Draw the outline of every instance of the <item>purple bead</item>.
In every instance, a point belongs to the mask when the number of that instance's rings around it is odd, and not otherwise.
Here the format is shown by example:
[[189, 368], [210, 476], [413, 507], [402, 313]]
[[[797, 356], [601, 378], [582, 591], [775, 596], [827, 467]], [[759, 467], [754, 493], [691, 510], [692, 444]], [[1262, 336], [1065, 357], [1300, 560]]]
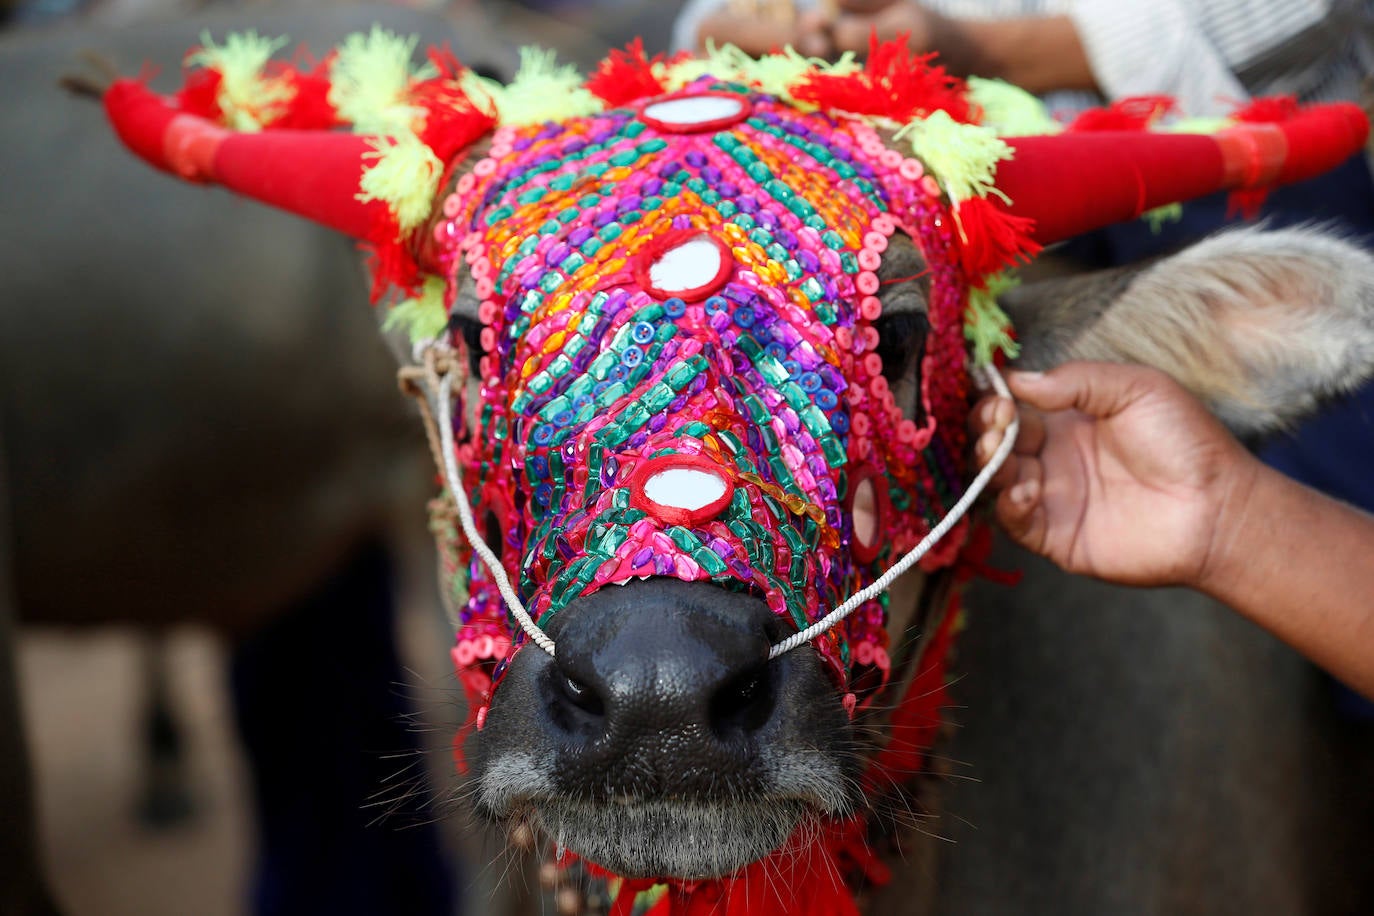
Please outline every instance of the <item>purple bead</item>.
[[[730, 315], [723, 311], [709, 315], [708, 324], [718, 333], [731, 326], [732, 322]], [[699, 375], [697, 381], [702, 380]]]
[[684, 214], [680, 214], [672, 218], [672, 227], [677, 230], [683, 230], [691, 228], [691, 217]]
[[821, 266], [818, 258], [812, 251], [804, 249], [796, 253], [796, 258], [803, 269], [806, 273], [813, 274], [819, 272]]
[[793, 232], [784, 228], [775, 231], [775, 237], [787, 250], [792, 251], [798, 247], [799, 240]]
[[521, 281], [522, 287], [526, 290], [533, 290], [538, 288], [544, 275], [543, 271], [537, 269], [528, 272], [523, 277]]
[[520, 151], [526, 150], [531, 146], [533, 142], [532, 138], [525, 136], [521, 136], [512, 143], [513, 150]]
[[776, 228], [779, 222], [777, 215], [768, 210], [763, 210], [758, 214], [757, 219], [758, 224], [770, 230]]
[[652, 416], [648, 421], [648, 425], [651, 432], [656, 433], [662, 430], [667, 423], [667, 416], [663, 412]]
[[570, 246], [565, 242], [560, 242], [555, 245], [546, 253], [544, 261], [547, 266], [554, 266], [560, 264], [566, 259], [571, 252]]
[[668, 576], [673, 574], [674, 570], [674, 565], [672, 559], [665, 555], [659, 554], [653, 556], [655, 572], [658, 576]]
[[694, 168], [700, 168], [707, 164], [708, 160], [704, 153], [698, 150], [691, 150], [684, 157], [687, 164]]
[[648, 563], [655, 556], [651, 547], [644, 547], [635, 554], [631, 561], [632, 566], [636, 567], [640, 567]]
[[703, 178], [709, 183], [713, 185], [721, 180], [722, 174], [719, 168], [713, 165], [707, 165], [701, 172]]
[[567, 240], [569, 245], [575, 247], [579, 247], [591, 238], [593, 231], [590, 227], [580, 226], [572, 231], [569, 235]]
[[717, 191], [723, 198], [732, 199], [739, 194], [739, 189], [737, 185], [728, 181], [724, 181], [717, 186]]
[[752, 214], [758, 210], [759, 206], [757, 200], [751, 195], [742, 195], [737, 199], [736, 203], [741, 211]]
[[664, 183], [662, 179], [657, 177], [652, 177], [644, 182], [640, 189], [640, 193], [645, 196], [652, 196], [657, 194], [662, 188]]
[[641, 206], [643, 199], [640, 195], [632, 194], [621, 199], [618, 206], [619, 212], [626, 213], [637, 209]]
[[630, 449], [641, 449], [647, 441], [649, 435], [646, 431], [641, 430], [633, 435], [628, 442]]
[[615, 221], [616, 217], [615, 210], [610, 208], [599, 211], [594, 219], [594, 224], [598, 227], [603, 227]]
[[680, 163], [675, 160], [671, 160], [659, 167], [657, 175], [666, 180], [675, 174], [680, 168]]

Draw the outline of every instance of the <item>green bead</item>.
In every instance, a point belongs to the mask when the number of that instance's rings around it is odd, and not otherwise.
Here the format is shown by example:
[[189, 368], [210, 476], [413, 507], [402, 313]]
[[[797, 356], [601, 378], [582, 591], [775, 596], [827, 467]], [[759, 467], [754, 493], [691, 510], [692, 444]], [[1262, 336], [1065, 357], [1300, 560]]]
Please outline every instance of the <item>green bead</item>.
[[600, 239], [605, 242], [611, 242], [618, 238], [623, 234], [624, 228], [618, 223], [612, 222], [601, 228], [597, 234]]
[[664, 198], [660, 196], [649, 196], [642, 199], [641, 208], [646, 211], [655, 211], [662, 207], [664, 202]]
[[845, 243], [841, 236], [833, 230], [828, 230], [822, 234], [821, 238], [823, 243], [832, 249], [837, 250], [841, 250], [845, 248]]
[[[639, 145], [638, 150], [643, 153], [650, 154], [661, 151], [667, 147], [667, 141], [659, 137], [655, 137]], [[640, 124], [641, 130], [644, 125]]]
[[638, 160], [640, 155], [637, 149], [627, 149], [613, 155], [608, 160], [613, 166], [620, 167], [629, 166], [635, 164]]
[[556, 219], [560, 222], [566, 224], [572, 222], [581, 214], [577, 207], [568, 207], [558, 213]]
[[620, 131], [621, 135], [632, 139], [636, 138], [642, 134], [646, 127], [644, 123], [636, 120], [630, 119]]
[[852, 251], [845, 251], [840, 254], [840, 260], [841, 266], [845, 273], [853, 275], [859, 273], [859, 265], [855, 256]]
[[579, 252], [573, 252], [568, 255], [559, 266], [566, 273], [571, 274], [586, 264], [585, 258]]
[[846, 450], [835, 435], [829, 433], [820, 437], [819, 440], [822, 452], [828, 466], [832, 468], [842, 468], [847, 464], [848, 458]]
[[604, 243], [600, 239], [592, 238], [585, 242], [579, 249], [583, 255], [590, 258], [599, 252]]
[[732, 222], [747, 230], [753, 229], [756, 225], [756, 221], [750, 214], [744, 213], [739, 213], [733, 217]]
[[725, 199], [715, 205], [719, 215], [723, 218], [728, 219], [738, 212], [738, 206], [731, 200]]
[[488, 226], [493, 225], [513, 215], [514, 211], [512, 207], [508, 206], [502, 206], [488, 213], [485, 221]]
[[549, 188], [559, 191], [567, 191], [573, 186], [578, 176], [572, 173], [568, 173], [552, 179], [549, 183]]
[[561, 224], [556, 220], [551, 219], [542, 224], [539, 231], [541, 235], [549, 235], [557, 233], [561, 228]]
[[550, 271], [542, 276], [539, 283], [539, 288], [547, 293], [551, 293], [558, 289], [564, 281], [564, 277], [558, 273]]
[[516, 200], [523, 205], [534, 204], [543, 198], [546, 192], [543, 188], [535, 188], [518, 194]]

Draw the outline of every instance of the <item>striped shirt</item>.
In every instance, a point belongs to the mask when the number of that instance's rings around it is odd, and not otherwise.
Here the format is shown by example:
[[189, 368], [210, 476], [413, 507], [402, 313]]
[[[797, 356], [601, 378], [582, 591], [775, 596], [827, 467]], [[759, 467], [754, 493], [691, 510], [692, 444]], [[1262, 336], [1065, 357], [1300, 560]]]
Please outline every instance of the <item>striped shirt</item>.
[[[1362, 80], [1374, 70], [1374, 0], [925, 0], [924, 6], [947, 17], [977, 19], [1065, 15], [1072, 19], [1103, 97], [1110, 99], [1163, 92], [1176, 98], [1187, 115], [1223, 115], [1252, 96], [1290, 94], [1305, 102], [1360, 99]], [[674, 27], [674, 47], [692, 49], [700, 22], [728, 0], [688, 0]], [[1101, 102], [1101, 98], [1082, 93], [1053, 93], [1045, 99], [1051, 110], [1064, 115]], [[796, 0], [800, 9], [813, 7], [816, 0]]]

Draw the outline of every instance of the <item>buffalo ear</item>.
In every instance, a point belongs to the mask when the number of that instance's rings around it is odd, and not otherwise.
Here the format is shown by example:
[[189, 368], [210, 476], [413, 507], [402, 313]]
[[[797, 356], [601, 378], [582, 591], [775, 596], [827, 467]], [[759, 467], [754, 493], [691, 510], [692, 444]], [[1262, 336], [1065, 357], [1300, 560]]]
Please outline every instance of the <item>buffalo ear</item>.
[[1074, 358], [1151, 365], [1168, 373], [1199, 397], [1238, 434], [1253, 435], [1284, 427], [1315, 408], [1323, 398], [1352, 389], [1374, 374], [1374, 255], [1335, 235], [1309, 227], [1278, 230], [1240, 229], [1215, 235], [1174, 255], [1147, 264], [1027, 285], [1006, 295], [1002, 301], [1022, 337], [1022, 368], [1043, 369]]

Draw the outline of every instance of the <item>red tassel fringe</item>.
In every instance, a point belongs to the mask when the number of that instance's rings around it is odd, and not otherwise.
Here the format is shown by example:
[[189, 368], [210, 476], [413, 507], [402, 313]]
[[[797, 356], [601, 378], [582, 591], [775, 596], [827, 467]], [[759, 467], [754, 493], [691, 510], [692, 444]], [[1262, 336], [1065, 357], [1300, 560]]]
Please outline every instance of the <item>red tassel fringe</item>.
[[[1234, 111], [1231, 116], [1234, 120], [1245, 123], [1280, 123], [1288, 120], [1298, 113], [1299, 107], [1296, 97], [1290, 95], [1258, 98]], [[1270, 188], [1248, 188], [1231, 191], [1227, 199], [1227, 218], [1238, 216], [1250, 221], [1257, 218], [1269, 194]]]
[[183, 86], [174, 96], [177, 107], [185, 112], [199, 116], [218, 124], [222, 123], [223, 111], [217, 99], [222, 82], [222, 76], [218, 70], [203, 69], [188, 72]]
[[644, 52], [642, 39], [636, 38], [624, 49], [613, 50], [600, 63], [584, 84], [587, 89], [611, 107], [621, 107], [642, 99], [654, 97], [665, 92], [667, 87], [655, 72], [655, 68], [676, 62], [691, 56], [684, 52], [669, 59], [662, 53], [649, 59]]
[[983, 287], [986, 278], [1018, 263], [1026, 263], [1043, 249], [1032, 237], [1035, 225], [1034, 219], [1011, 214], [984, 198], [975, 197], [960, 202], [956, 212], [956, 221], [959, 228], [958, 255], [964, 275], [974, 286]]
[[811, 74], [791, 90], [793, 97], [821, 108], [889, 118], [902, 122], [943, 110], [958, 122], [972, 123], [977, 113], [967, 100], [967, 86], [963, 80], [948, 74], [944, 68], [933, 64], [936, 54], [916, 55], [908, 45], [909, 35], [903, 34], [888, 42], [879, 42], [875, 32], [871, 38], [869, 55], [863, 71], [849, 75]]
[[330, 88], [329, 71], [333, 58], [332, 54], [309, 68], [282, 67], [280, 73], [292, 84], [295, 92], [285, 112], [268, 126], [273, 129], [321, 130], [333, 128], [340, 123], [337, 111], [328, 98]]
[[1155, 121], [1164, 116], [1177, 111], [1176, 99], [1166, 95], [1146, 95], [1121, 99], [1104, 108], [1089, 109], [1081, 113], [1066, 129], [1071, 132], [1114, 131], [1147, 131]]

